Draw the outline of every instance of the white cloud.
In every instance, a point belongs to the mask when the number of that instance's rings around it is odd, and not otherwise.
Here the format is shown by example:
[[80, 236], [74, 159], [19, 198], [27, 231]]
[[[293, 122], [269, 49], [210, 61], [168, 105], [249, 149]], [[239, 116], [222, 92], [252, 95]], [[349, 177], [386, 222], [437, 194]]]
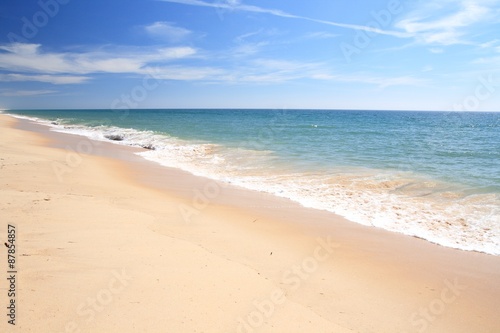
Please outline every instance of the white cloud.
[[43, 54], [39, 51], [40, 45], [36, 44], [27, 44], [15, 43], [4, 46], [0, 46], [0, 50], [3, 50], [7, 52], [0, 53], [0, 68], [7, 70], [25, 70], [37, 72], [52, 73], [67, 73], [74, 72], [70, 63], [64, 59], [66, 55], [62, 54], [47, 53]]
[[224, 70], [216, 68], [208, 67], [201, 67], [179, 66], [165, 66], [159, 67], [149, 68], [146, 73], [159, 80], [180, 80], [184, 81], [203, 80], [210, 80], [208, 81], [218, 80], [226, 74]]
[[50, 90], [0, 90], [0, 96], [11, 97], [23, 97], [34, 96], [50, 94], [57, 92], [58, 91]]
[[422, 68], [422, 72], [429, 72], [434, 70], [433, 66], [429, 65], [427, 65]]
[[256, 54], [260, 52], [263, 47], [269, 44], [268, 42], [259, 42], [255, 43], [243, 43], [231, 49], [228, 54], [231, 57], [242, 57], [251, 56]]
[[235, 68], [231, 73], [230, 80], [232, 82], [243, 83], [275, 83], [291, 81], [299, 79], [318, 79], [316, 75], [327, 72], [323, 63], [308, 62], [292, 61], [279, 59], [259, 58], [248, 62], [244, 67]]
[[429, 50], [431, 53], [440, 54], [444, 52], [444, 49], [442, 48], [430, 48]]
[[340, 74], [332, 73], [327, 64], [323, 63], [292, 61], [279, 59], [265, 58], [259, 58], [248, 61], [239, 66], [230, 68], [226, 65], [224, 68], [210, 67], [175, 66], [163, 66], [151, 68], [150, 73], [154, 78], [162, 80], [183, 80], [200, 81], [205, 83], [220, 84], [274, 84], [288, 82], [296, 80], [305, 79], [327, 81], [334, 83], [351, 83], [371, 85], [383, 89], [392, 86], [400, 86], [402, 85], [413, 86], [423, 85], [427, 83], [425, 80], [409, 76], [389, 77], [384, 77], [370, 76], [362, 74]]
[[[103, 73], [150, 75], [161, 80], [171, 80], [200, 81], [208, 83], [231, 84], [247, 83], [256, 84], [279, 83], [302, 79], [321, 80], [329, 80], [333, 82], [348, 82], [368, 84], [383, 88], [395, 85], [415, 85], [424, 84], [422, 80], [411, 77], [371, 77], [360, 75], [343, 75], [332, 73], [330, 65], [326, 63], [297, 61], [269, 58], [244, 59], [235, 63], [230, 62], [236, 57], [235, 49], [221, 57], [213, 57], [199, 58], [203, 61], [211, 61], [216, 58], [213, 66], [208, 63], [201, 65], [185, 65], [173, 61], [186, 59], [195, 55], [197, 50], [187, 47], [162, 48], [158, 50], [130, 49], [122, 49], [116, 52], [103, 51], [60, 53], [43, 51], [41, 46], [36, 44], [11, 44], [0, 46], [0, 69], [11, 72], [0, 76], [1, 81], [35, 81], [56, 84], [73, 84], [85, 82], [91, 78], [90, 74]], [[33, 94], [51, 93], [53, 90], [25, 91], [24, 95]], [[10, 96], [23, 93], [7, 91], [3, 93]]]
[[488, 48], [495, 47], [498, 53], [498, 50], [500, 50], [500, 47], [496, 46], [496, 48], [495, 45], [497, 45], [500, 41], [499, 39], [495, 39], [488, 42], [485, 42], [479, 45], [482, 48]]
[[333, 76], [332, 80], [342, 82], [359, 83], [371, 85], [375, 85], [379, 88], [384, 89], [391, 86], [420, 86], [424, 85], [428, 82], [423, 79], [415, 78], [411, 76], [387, 77], [382, 77], [362, 75], [354, 75], [337, 75]]
[[55, 84], [76, 84], [83, 83], [89, 80], [91, 78], [84, 76], [72, 76], [50, 75], [29, 75], [10, 73], [12, 74], [0, 74], [0, 81], [14, 82], [15, 81], [31, 81], [48, 83]]
[[482, 65], [486, 65], [490, 66], [494, 68], [499, 68], [500, 64], [500, 56], [492, 56], [490, 57], [482, 57], [474, 60], [473, 63]]
[[292, 61], [272, 59], [257, 59], [252, 62], [256, 67], [264, 70], [283, 71], [283, 70], [292, 71], [297, 69], [317, 67], [318, 65], [314, 63], [304, 63]]
[[244, 41], [250, 37], [252, 37], [261, 34], [263, 31], [263, 29], [259, 29], [259, 30], [247, 33], [237, 36], [234, 40], [235, 42], [239, 43], [246, 42]]
[[[0, 69], [11, 71], [34, 73], [53, 74], [79, 74], [102, 73], [142, 73], [144, 69], [151, 63], [157, 63], [168, 62], [189, 57], [195, 54], [196, 50], [190, 47], [178, 47], [164, 48], [153, 50], [142, 49], [117, 52], [109, 51], [96, 51], [76, 53], [63, 53], [47, 52], [42, 50], [40, 44], [24, 44], [16, 43], [0, 46], [0, 49], [7, 52], [0, 52]], [[120, 53], [127, 54], [122, 56]]]
[[320, 31], [316, 32], [310, 33], [304, 36], [305, 39], [326, 39], [335, 38], [341, 35], [337, 34], [335, 34], [323, 31]]
[[224, 69], [220, 68], [207, 67], [199, 68], [174, 66], [176, 67], [155, 68], [155, 72], [154, 77], [161, 79], [186, 80], [200, 80], [206, 82], [225, 84], [272, 84], [288, 82], [296, 80], [305, 79], [327, 81], [339, 83], [351, 83], [371, 85], [381, 89], [393, 86], [421, 86], [428, 83], [426, 80], [409, 76], [388, 77], [370, 76], [363, 74], [337, 74], [332, 72], [327, 64], [316, 62], [305, 62], [266, 58], [259, 58], [247, 62], [243, 65], [232, 68], [225, 67]]
[[467, 40], [467, 36], [472, 30], [474, 25], [486, 22], [492, 18], [496, 10], [493, 6], [499, 1], [495, 0], [463, 0], [457, 1], [443, 0], [429, 2], [422, 2], [420, 7], [413, 10], [404, 18], [398, 21], [395, 26], [414, 36], [419, 43], [435, 45], [472, 44]]
[[177, 27], [173, 24], [169, 22], [159, 21], [160, 22], [155, 22], [151, 24], [144, 27], [144, 30], [152, 37], [156, 39], [172, 42], [178, 42], [184, 39], [192, 33], [190, 30], [181, 27]]
[[[225, 58], [236, 58], [248, 56], [252, 56], [262, 51], [265, 46], [278, 44], [275, 39], [275, 37], [283, 34], [273, 29], [269, 30], [260, 29], [258, 30], [249, 32], [236, 36], [233, 40], [236, 45], [228, 50], [227, 54], [225, 54]], [[281, 39], [279, 43], [284, 42]], [[273, 37], [270, 39], [267, 37]]]

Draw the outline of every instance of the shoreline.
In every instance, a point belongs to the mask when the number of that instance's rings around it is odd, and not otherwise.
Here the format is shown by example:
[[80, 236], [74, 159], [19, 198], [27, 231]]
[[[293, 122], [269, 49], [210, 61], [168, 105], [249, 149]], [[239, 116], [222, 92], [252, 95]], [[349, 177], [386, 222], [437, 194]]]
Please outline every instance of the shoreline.
[[[91, 287], [116, 276], [103, 271], [122, 267], [144, 285], [140, 286], [131, 282], [107, 307], [109, 316], [98, 316], [88, 325], [78, 327], [84, 331], [132, 331], [133, 318], [128, 318], [111, 330], [115, 322], [138, 310], [133, 303], [150, 299], [154, 301], [137, 313], [139, 321], [152, 320], [148, 325], [158, 325], [167, 323], [152, 315], [162, 316], [166, 305], [172, 313], [169, 329], [176, 331], [254, 331], [417, 332], [424, 328], [426, 332], [492, 332], [500, 326], [495, 310], [500, 305], [500, 257], [447, 248], [419, 239], [350, 222], [331, 213], [305, 208], [294, 202], [270, 195], [224, 185], [174, 169], [164, 167], [131, 154], [135, 149], [110, 143], [92, 143], [90, 139], [67, 134], [38, 130], [31, 125], [0, 114], [3, 137], [1, 147], [10, 160], [36, 157], [34, 164], [44, 164], [42, 169], [5, 167], [8, 176], [20, 181], [7, 193], [2, 193], [2, 202], [14, 198], [19, 205], [16, 210], [4, 205], [6, 214], [25, 230], [36, 230], [21, 240], [27, 256], [19, 258], [24, 267], [30, 267], [23, 283], [34, 289], [61, 285], [64, 292], [78, 294], [77, 298], [64, 299], [59, 295], [57, 323], [50, 326], [53, 331], [65, 331], [60, 327], [65, 318], [76, 316], [69, 311], [78, 307], [78, 300], [97, 294]], [[23, 208], [29, 197], [36, 206], [47, 202], [54, 206], [38, 212], [44, 223], [23, 220], [31, 214]], [[92, 235], [78, 232], [87, 228], [90, 220], [68, 212], [68, 204], [74, 205], [76, 211], [92, 215], [91, 227], [105, 232], [94, 245]], [[42, 316], [35, 318], [26, 310], [19, 318], [28, 332], [46, 321]], [[48, 287], [45, 294], [27, 293], [18, 301], [38, 307], [48, 295]], [[55, 233], [57, 242], [70, 236], [78, 238], [77, 247], [70, 250], [67, 242], [60, 253], [52, 242]], [[41, 258], [55, 261], [61, 266], [53, 272], [42, 264]], [[90, 285], [78, 291], [78, 279], [83, 275]], [[54, 173], [54, 163], [60, 163], [61, 183]], [[66, 272], [63, 266], [76, 259], [74, 270]], [[9, 147], [21, 146], [25, 155], [21, 156]], [[72, 192], [79, 192], [81, 202], [72, 202]], [[262, 323], [251, 320], [254, 312], [262, 316]], [[74, 216], [71, 222], [60, 218], [63, 214]], [[88, 258], [97, 258], [103, 262], [98, 265]], [[37, 231], [47, 243], [35, 238]], [[421, 309], [430, 311], [430, 317], [425, 317]], [[214, 266], [203, 268], [206, 259]], [[156, 293], [167, 288], [163, 298]], [[90, 274], [98, 267], [100, 276]], [[34, 183], [40, 192], [31, 192]], [[148, 326], [149, 331], [163, 326]], [[444, 305], [438, 312], [435, 304]], [[20, 180], [31, 173], [35, 176]], [[160, 277], [168, 282], [159, 284]], [[162, 253], [161, 258], [150, 254]], [[196, 316], [198, 322], [188, 321]]]
[[[250, 166], [255, 177], [249, 177], [245, 170], [245, 161], [242, 166], [233, 156], [240, 154], [221, 144], [208, 142], [202, 143], [176, 138], [171, 142], [167, 135], [150, 133], [146, 131], [117, 127], [96, 128], [78, 125], [49, 124], [46, 120], [34, 118], [36, 122], [54, 131], [94, 138], [100, 142], [111, 143], [122, 146], [151, 148], [144, 150], [137, 150], [136, 154], [150, 161], [157, 162], [164, 166], [181, 169], [198, 176], [221, 180], [224, 183], [242, 187], [252, 191], [265, 192], [278, 197], [290, 199], [304, 206], [340, 215], [349, 220], [363, 225], [372, 226], [413, 237], [422, 238], [433, 243], [453, 248], [499, 255], [498, 234], [498, 224], [495, 220], [495, 210], [499, 203], [496, 194], [464, 192], [463, 184], [455, 184], [423, 175], [379, 169], [354, 170], [348, 169], [308, 174], [282, 166], [266, 175], [264, 171], [269, 161], [265, 158], [261, 164]], [[119, 136], [124, 141], [116, 142], [106, 137], [110, 135]], [[228, 173], [219, 161], [227, 159]], [[64, 115], [60, 114], [57, 119], [63, 119]], [[30, 117], [18, 116], [25, 119]], [[236, 171], [241, 167], [243, 171]]]
[[[52, 147], [70, 150], [77, 155], [90, 153], [105, 157], [110, 157], [139, 166], [133, 170], [133, 175], [137, 181], [144, 185], [174, 194], [182, 193], [184, 199], [192, 199], [196, 196], [213, 203], [237, 206], [241, 209], [257, 209], [265, 211], [272, 216], [277, 217], [276, 210], [289, 208], [303, 210], [317, 214], [321, 213], [326, 221], [330, 217], [337, 221], [353, 223], [364, 228], [374, 229], [383, 233], [397, 234], [406, 237], [422, 240], [437, 246], [463, 251], [495, 256], [495, 254], [474, 250], [466, 250], [459, 247], [447, 246], [425, 238], [390, 230], [353, 221], [336, 213], [326, 210], [303, 206], [300, 202], [266, 192], [258, 191], [193, 174], [188, 171], [173, 167], [166, 166], [136, 154], [149, 151], [148, 149], [123, 145], [110, 141], [96, 141], [84, 135], [54, 131], [49, 125], [25, 118], [18, 118], [12, 115], [8, 115], [20, 120], [17, 126], [21, 129], [36, 132], [50, 139]], [[202, 188], [196, 185], [199, 181], [211, 185], [217, 193], [213, 197]], [[232, 200], [232, 197], [248, 196], [250, 202], [258, 202], [258, 204], [242, 205], [240, 200]], [[238, 195], [219, 195], [222, 189], [230, 189], [229, 191], [235, 191]], [[159, 175], [167, 175], [168, 182], [161, 181]], [[187, 189], [195, 190], [196, 194], [188, 193]], [[186, 188], [186, 178], [191, 180]], [[175, 182], [178, 178], [181, 182]], [[271, 205], [266, 203], [275, 202]], [[328, 228], [328, 223], [324, 227]]]

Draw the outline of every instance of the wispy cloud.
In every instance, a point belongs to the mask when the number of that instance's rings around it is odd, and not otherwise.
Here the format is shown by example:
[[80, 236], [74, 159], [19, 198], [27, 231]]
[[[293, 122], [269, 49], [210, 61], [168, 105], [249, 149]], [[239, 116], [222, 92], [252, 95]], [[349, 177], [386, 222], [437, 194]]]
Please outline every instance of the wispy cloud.
[[489, 21], [497, 10], [493, 7], [500, 1], [494, 0], [463, 0], [457, 1], [443, 0], [429, 2], [422, 2], [422, 5], [409, 13], [394, 25], [416, 38], [419, 43], [434, 45], [473, 44], [466, 38], [471, 32], [474, 25]]
[[267, 41], [248, 41], [262, 34], [263, 34], [264, 29], [259, 29], [259, 30], [246, 33], [236, 36], [233, 40], [237, 45], [231, 48], [228, 53], [229, 57], [240, 57], [251, 56], [256, 54], [260, 52], [264, 46], [268, 45], [270, 43]]
[[332, 80], [342, 82], [358, 83], [370, 85], [374, 85], [381, 89], [384, 89], [393, 86], [423, 86], [427, 84], [427, 80], [410, 76], [383, 77], [379, 76], [375, 76], [361, 75], [351, 74], [353, 75], [335, 75], [330, 78]]
[[493, 72], [494, 71], [498, 72], [497, 68], [500, 68], [500, 56], [492, 56], [488, 57], [482, 57], [474, 60], [473, 63], [476, 64], [489, 66], [494, 69], [490, 70]]
[[175, 26], [173, 23], [163, 21], [159, 21], [153, 23], [149, 25], [144, 26], [144, 30], [147, 34], [153, 38], [164, 41], [173, 42], [178, 42], [184, 39], [189, 36], [192, 32], [190, 30], [180, 27]]
[[444, 52], [444, 49], [442, 48], [431, 48], [428, 50], [432, 53], [436, 54], [440, 54]]
[[159, 63], [182, 59], [189, 57], [195, 54], [196, 50], [190, 47], [180, 47], [162, 48], [154, 50], [144, 50], [124, 52], [119, 53], [108, 51], [98, 51], [65, 53], [49, 52], [43, 51], [40, 44], [27, 44], [15, 43], [7, 45], [0, 45], [0, 59], [0, 69], [27, 73], [60, 74], [81, 74], [79, 75], [94, 73], [142, 73], [145, 67], [150, 63]]
[[493, 47], [496, 48], [497, 52], [500, 51], [500, 47], [498, 46], [497, 46], [500, 42], [500, 40], [499, 39], [495, 39], [487, 42], [485, 42], [479, 45], [482, 48], [489, 48]]
[[[341, 74], [333, 72], [329, 63], [302, 61], [260, 57], [240, 58], [236, 62], [232, 62], [237, 56], [236, 50], [229, 50], [224, 57], [202, 57], [197, 59], [196, 63], [176, 62], [174, 60], [184, 60], [195, 55], [197, 51], [188, 47], [165, 48], [155, 51], [137, 50], [133, 52], [121, 52], [101, 51], [62, 53], [43, 51], [39, 44], [10, 44], [0, 46], [0, 69], [11, 72], [0, 74], [0, 81], [35, 81], [56, 84], [77, 84], [92, 79], [92, 74], [100, 73], [150, 75], [160, 80], [172, 80], [195, 81], [206, 83], [229, 84], [274, 84], [303, 79], [350, 83], [360, 83], [383, 88], [396, 85], [421, 85], [425, 83], [423, 80], [407, 76], [397, 77], [376, 77], [357, 74]], [[53, 90], [10, 91], [2, 91], [3, 96], [27, 96], [53, 93]], [[247, 55], [253, 50], [246, 50]]]
[[422, 68], [422, 72], [429, 72], [434, 70], [433, 66], [429, 65], [427, 65]]
[[58, 85], [59, 84], [78, 84], [82, 83], [87, 82], [90, 78], [86, 76], [75, 76], [53, 75], [29, 75], [12, 73], [10, 74], [0, 74], [0, 81], [9, 82], [14, 82], [31, 81], [49, 83]]
[[50, 94], [58, 92], [54, 90], [0, 90], [0, 96], [11, 97], [21, 97], [36, 96]]
[[310, 33], [305, 35], [303, 38], [308, 39], [327, 39], [339, 37], [341, 35], [323, 31], [318, 31], [316, 32]]
[[304, 20], [326, 25], [349, 29], [365, 31], [380, 34], [401, 38], [407, 38], [413, 35], [403, 32], [379, 29], [374, 27], [353, 24], [349, 24], [312, 18], [288, 13], [281, 10], [264, 8], [256, 6], [243, 4], [242, 2], [238, 1], [216, 2], [209, 2], [198, 0], [160, 0], [165, 2], [196, 6], [205, 7], [234, 11], [240, 11], [267, 14], [285, 18]]
[[246, 33], [240, 35], [235, 38], [234, 37], [234, 41], [238, 43], [245, 42], [246, 40], [247, 39], [251, 37], [256, 36], [262, 33], [263, 31], [263, 29], [259, 29], [259, 30]]
[[305, 63], [273, 59], [254, 59], [241, 65], [230, 67], [225, 65], [223, 68], [215, 67], [170, 66], [159, 67], [155, 67], [152, 74], [155, 78], [169, 80], [192, 80], [201, 81], [206, 83], [225, 84], [262, 84], [281, 83], [303, 78], [313, 78], [314, 74], [321, 72], [320, 64], [314, 63]]
[[332, 71], [328, 64], [320, 62], [309, 62], [293, 61], [269, 58], [258, 58], [247, 62], [242, 66], [238, 66], [231, 68], [219, 68], [207, 67], [203, 68], [185, 67], [172, 67], [155, 69], [156, 77], [164, 79], [179, 79], [200, 80], [207, 83], [224, 84], [257, 84], [262, 85], [282, 83], [305, 79], [314, 80], [329, 81], [333, 83], [345, 83], [364, 84], [370, 86], [374, 86], [379, 89], [385, 89], [392, 86], [422, 86], [429, 83], [424, 79], [418, 78], [411, 76], [377, 76], [364, 74], [350, 73], [336, 73]]
[[226, 70], [213, 67], [205, 66], [200, 67], [186, 66], [174, 65], [176, 66], [160, 66], [146, 69], [148, 70], [144, 73], [148, 73], [156, 79], [161, 80], [168, 80], [191, 81], [219, 81], [227, 74]]
[[187, 5], [224, 9], [238, 11], [243, 11], [261, 13], [269, 14], [282, 17], [286, 17], [295, 18], [295, 15], [292, 15], [280, 10], [271, 9], [267, 9], [256, 6], [243, 4], [239, 1], [213, 2], [208, 2], [197, 0], [162, 0], [162, 1]]
[[262, 41], [263, 42], [248, 43], [250, 42], [244, 43], [242, 43], [230, 49], [228, 55], [232, 58], [244, 57], [251, 56], [257, 54], [261, 51], [263, 47], [269, 44], [268, 42]]

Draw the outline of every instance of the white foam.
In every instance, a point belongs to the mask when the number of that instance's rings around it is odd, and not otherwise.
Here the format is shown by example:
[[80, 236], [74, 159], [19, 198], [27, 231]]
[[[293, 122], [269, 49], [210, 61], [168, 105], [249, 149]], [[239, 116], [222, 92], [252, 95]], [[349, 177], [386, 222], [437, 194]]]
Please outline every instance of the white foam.
[[398, 184], [405, 181], [385, 172], [375, 172], [371, 175], [349, 174], [341, 175], [339, 183], [332, 182], [328, 174], [287, 173], [276, 169], [274, 174], [263, 164], [260, 169], [250, 167], [255, 163], [248, 162], [245, 169], [233, 164], [234, 162], [216, 154], [197, 156], [191, 152], [191, 146], [186, 146], [148, 152], [138, 154], [149, 160], [154, 161], [166, 166], [179, 168], [200, 176], [208, 177], [250, 189], [269, 193], [296, 201], [307, 207], [330, 211], [362, 224], [422, 238], [441, 245], [464, 250], [470, 250], [500, 255], [500, 224], [498, 220], [500, 213], [500, 202], [498, 196], [491, 194], [462, 197], [458, 192], [453, 199], [442, 199], [439, 192], [433, 192], [435, 188], [447, 187], [417, 179], [405, 180], [413, 192], [421, 196], [407, 196], [385, 186], [389, 179]]

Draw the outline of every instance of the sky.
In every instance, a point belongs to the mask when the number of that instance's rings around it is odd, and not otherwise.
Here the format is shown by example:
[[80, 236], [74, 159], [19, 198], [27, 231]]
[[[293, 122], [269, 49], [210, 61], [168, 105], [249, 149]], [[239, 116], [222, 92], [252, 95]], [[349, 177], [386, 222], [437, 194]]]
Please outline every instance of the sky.
[[313, 0], [303, 1], [281, 0], [47, 0], [32, 1], [3, 0], [0, 5], [0, 109], [102, 108], [107, 109], [148, 108], [245, 108], [421, 110], [464, 111], [500, 111], [500, 0]]

